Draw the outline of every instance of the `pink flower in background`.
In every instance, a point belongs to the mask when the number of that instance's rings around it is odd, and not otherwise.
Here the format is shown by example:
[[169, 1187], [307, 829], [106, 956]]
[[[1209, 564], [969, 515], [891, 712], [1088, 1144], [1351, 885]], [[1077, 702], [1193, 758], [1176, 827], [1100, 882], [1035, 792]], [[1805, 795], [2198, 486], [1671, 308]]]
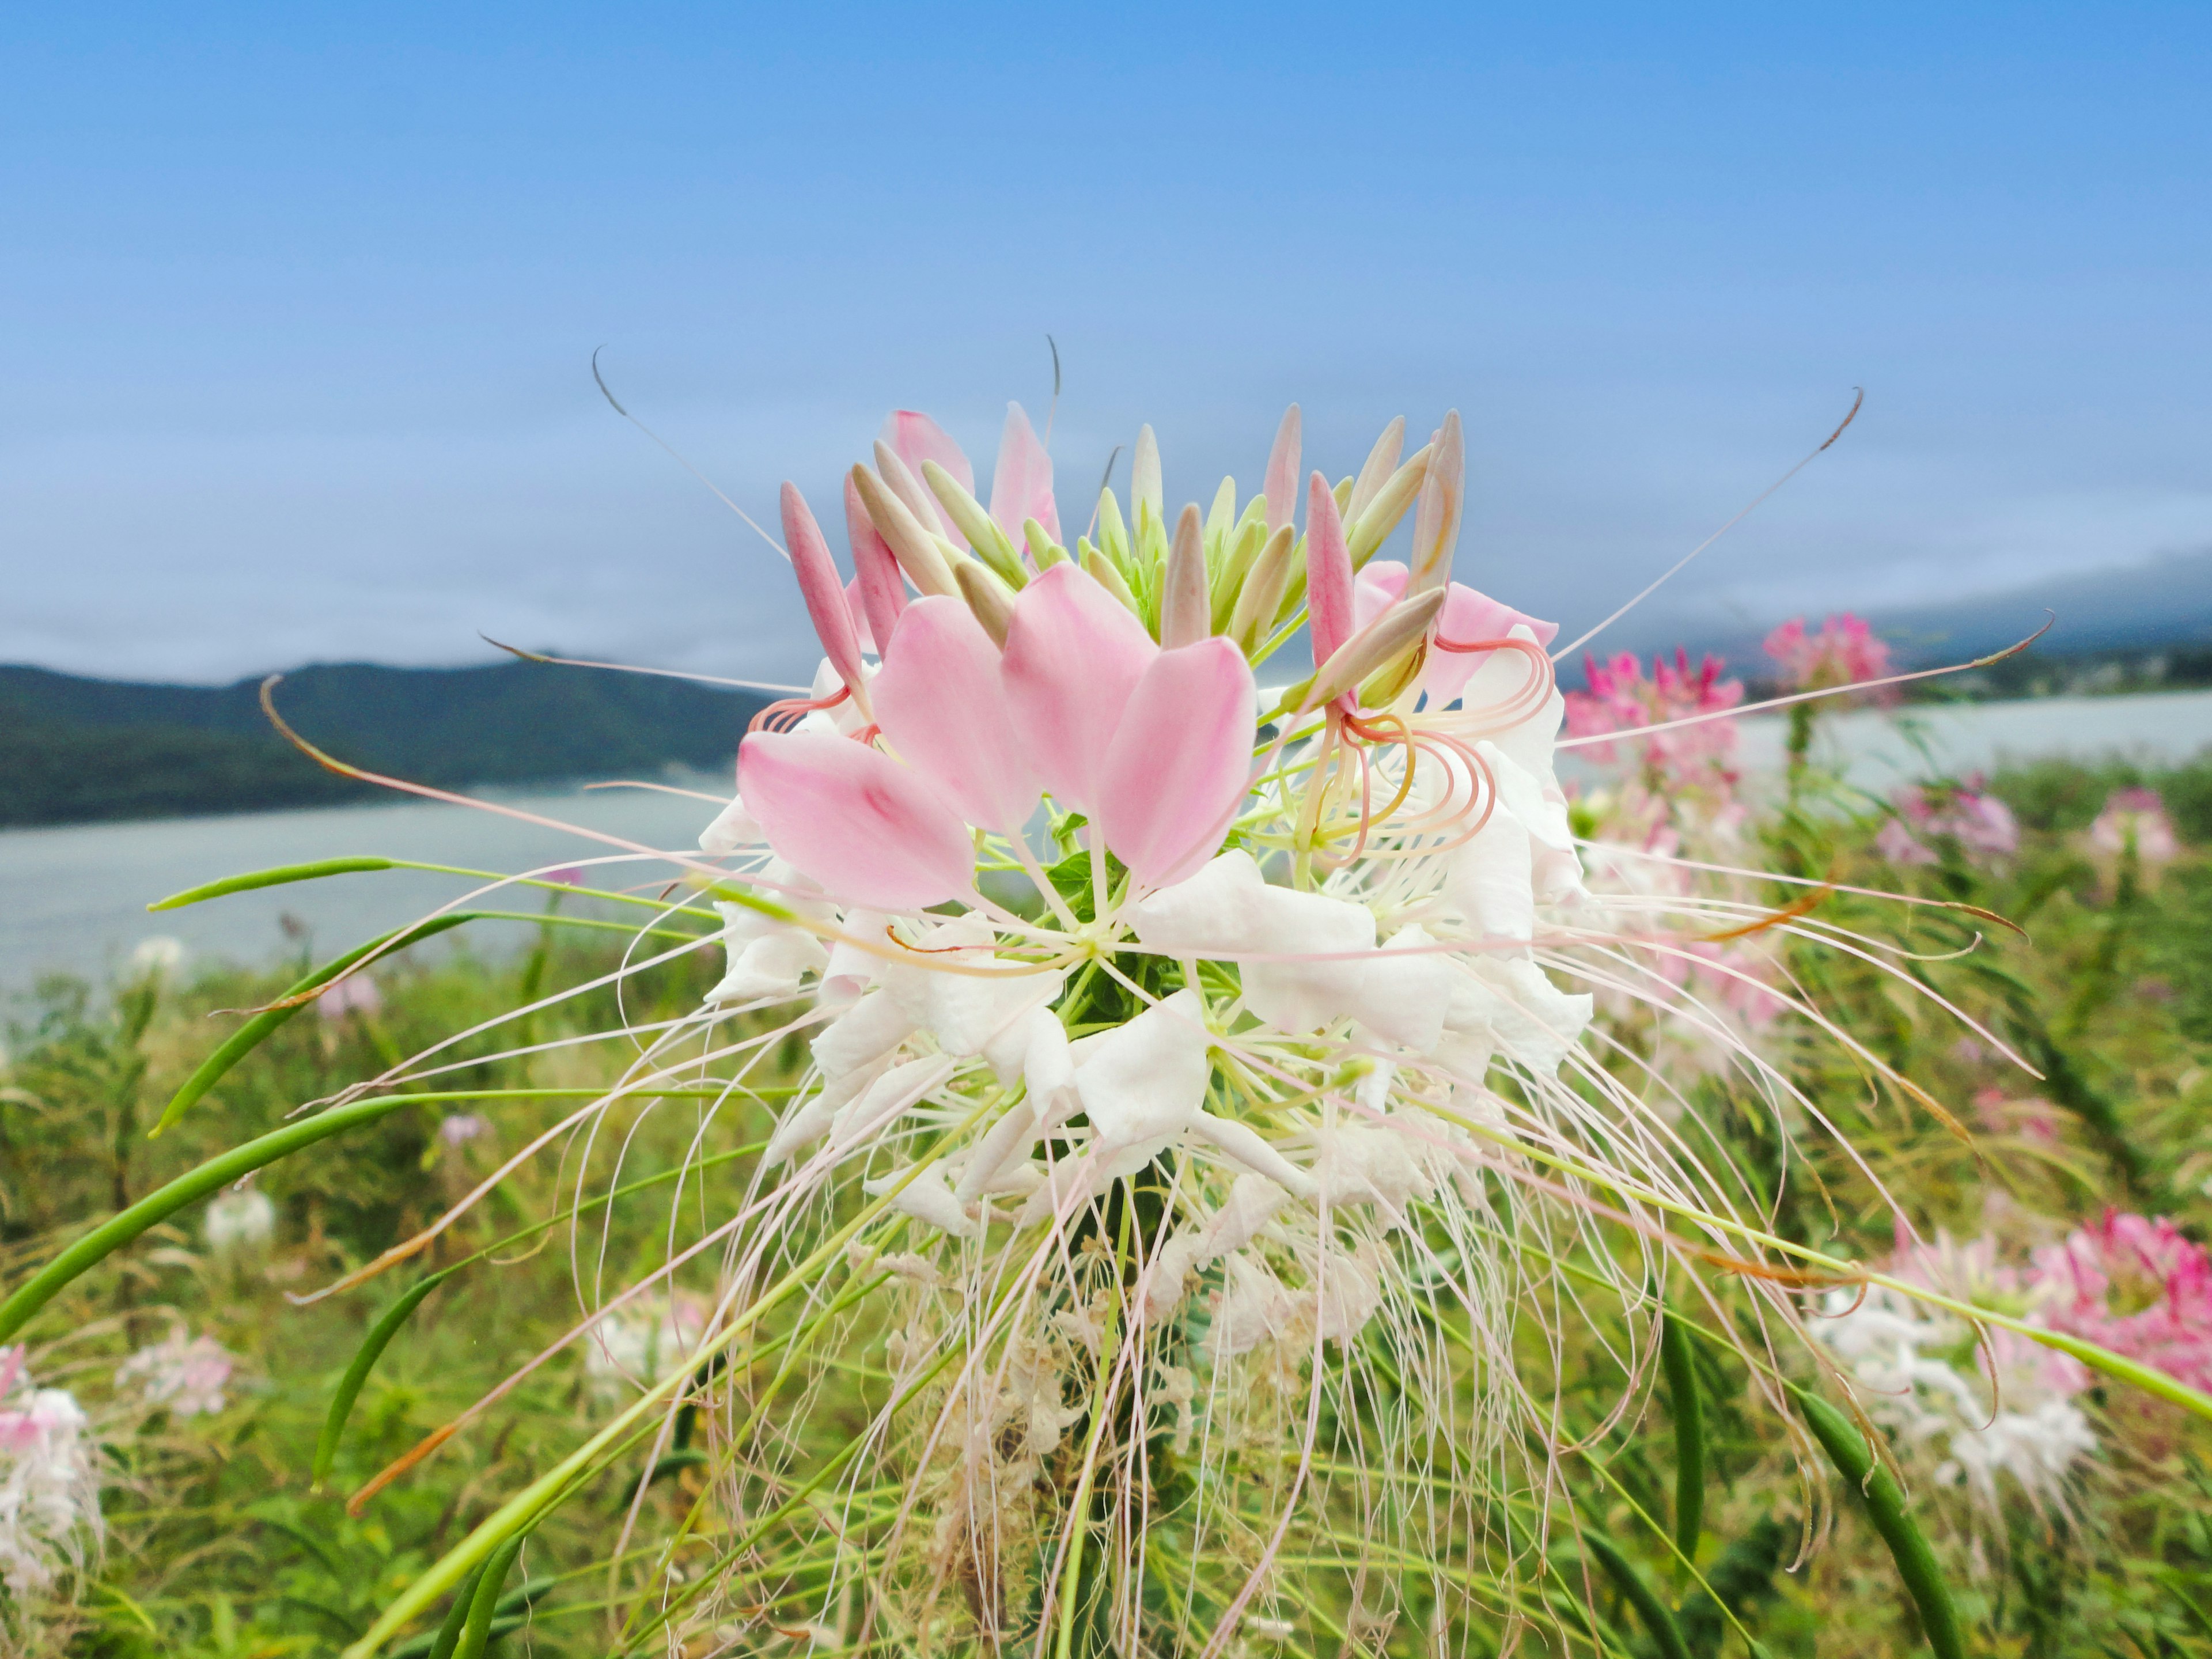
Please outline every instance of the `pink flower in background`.
[[2014, 1100], [1996, 1087], [1989, 1087], [1978, 1091], [1972, 1099], [1978, 1121], [1985, 1132], [1993, 1134], [2017, 1133], [2024, 1139], [2047, 1145], [2055, 1145], [2058, 1138], [2057, 1110], [2049, 1101], [2036, 1097]]
[[[1784, 680], [1798, 690], [1823, 690], [1851, 685], [1887, 677], [1892, 671], [1888, 646], [1872, 633], [1865, 620], [1850, 613], [1827, 617], [1818, 633], [1808, 631], [1803, 618], [1794, 618], [1775, 629], [1765, 641], [1764, 650], [1775, 660]], [[1875, 702], [1893, 701], [1894, 689], [1885, 688], [1868, 694]]]
[[233, 1357], [209, 1335], [187, 1341], [183, 1328], [178, 1328], [162, 1342], [142, 1347], [117, 1370], [115, 1381], [118, 1388], [136, 1383], [149, 1405], [164, 1407], [178, 1419], [221, 1413], [226, 1404], [223, 1390], [235, 1369]]
[[[1678, 649], [1671, 664], [1663, 655], [1654, 657], [1651, 677], [1646, 678], [1640, 659], [1624, 652], [1604, 664], [1585, 658], [1588, 690], [1565, 694], [1569, 732], [1580, 738], [1616, 732], [1632, 737], [1637, 729], [1733, 708], [1742, 701], [1742, 683], [1722, 678], [1724, 663], [1709, 654], [1692, 670], [1686, 650]], [[1638, 761], [1662, 781], [1680, 787], [1728, 787], [1735, 781], [1730, 764], [1738, 742], [1734, 721], [1714, 719], [1646, 737], [1633, 745]], [[1595, 744], [1589, 752], [1599, 761], [1616, 759], [1615, 744]]]
[[380, 994], [375, 981], [365, 973], [357, 973], [341, 979], [325, 988], [317, 1000], [317, 1011], [325, 1020], [338, 1021], [356, 1012], [370, 1017], [380, 1012]]
[[2138, 858], [2145, 864], [2161, 864], [2173, 860], [2179, 851], [2179, 840], [2157, 792], [2137, 787], [2113, 791], [2088, 832], [2090, 845], [2098, 851], [2116, 857], [2123, 853], [2131, 838]]
[[1960, 783], [1925, 783], [1900, 791], [1894, 799], [1897, 816], [1887, 822], [1875, 837], [1876, 848], [1888, 862], [1903, 866], [1936, 863], [1939, 854], [1929, 843], [1948, 838], [1955, 842], [1963, 852], [1984, 859], [2008, 856], [2018, 850], [2018, 822], [2002, 800], [1981, 792], [1982, 779], [1977, 775]]
[[2043, 1315], [2051, 1327], [2100, 1344], [2200, 1389], [2212, 1388], [2212, 1260], [2169, 1221], [2109, 1210], [2096, 1225], [2073, 1232], [2063, 1244], [2036, 1251], [2031, 1283], [2049, 1298]]

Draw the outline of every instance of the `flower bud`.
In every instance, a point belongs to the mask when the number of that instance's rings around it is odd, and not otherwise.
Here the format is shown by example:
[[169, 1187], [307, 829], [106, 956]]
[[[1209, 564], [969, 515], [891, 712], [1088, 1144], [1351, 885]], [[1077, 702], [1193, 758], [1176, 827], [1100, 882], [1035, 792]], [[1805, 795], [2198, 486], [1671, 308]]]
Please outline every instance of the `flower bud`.
[[1255, 562], [1268, 538], [1263, 520], [1252, 519], [1237, 526], [1225, 538], [1227, 545], [1212, 584], [1213, 632], [1231, 633], [1231, 620]]
[[818, 526], [796, 484], [787, 481], [781, 487], [780, 505], [787, 547], [808, 614], [830, 662], [863, 710], [868, 707], [859, 640], [841, 577]]
[[1275, 627], [1295, 568], [1295, 536], [1291, 526], [1285, 525], [1267, 538], [1238, 595], [1227, 632], [1249, 655], [1259, 647]]
[[1013, 617], [1014, 595], [1011, 589], [979, 561], [963, 560], [954, 572], [961, 596], [994, 643], [1003, 650]]
[[1447, 587], [1464, 508], [1465, 450], [1459, 412], [1449, 411], [1432, 446], [1432, 452], [1416, 514], [1407, 592], [1415, 593]]
[[1099, 550], [1089, 547], [1086, 542], [1083, 547], [1081, 561], [1084, 569], [1135, 616], [1142, 617], [1143, 611], [1113, 560]]
[[1045, 527], [1035, 518], [1023, 520], [1023, 533], [1036, 572], [1040, 574], [1058, 563], [1066, 562], [1069, 556], [1066, 550], [1057, 544]]
[[1170, 650], [1205, 639], [1212, 633], [1212, 608], [1206, 569], [1203, 522], [1195, 503], [1182, 508], [1166, 566], [1161, 603], [1160, 643]]
[[1313, 677], [1285, 696], [1298, 713], [1312, 709], [1338, 698], [1407, 650], [1421, 645], [1443, 605], [1445, 592], [1438, 589], [1400, 601], [1370, 622], [1334, 652]]
[[1267, 505], [1267, 521], [1270, 532], [1292, 521], [1296, 510], [1301, 449], [1301, 411], [1295, 402], [1286, 410], [1273, 443], [1266, 474], [1264, 492]]
[[1397, 468], [1347, 530], [1347, 540], [1355, 570], [1362, 568], [1380, 549], [1422, 489], [1433, 447], [1425, 447]]
[[936, 461], [926, 459], [921, 464], [924, 480], [975, 552], [1001, 580], [1017, 591], [1028, 579], [1011, 542], [975, 498]]
[[1156, 437], [1150, 424], [1141, 426], [1133, 457], [1131, 477], [1131, 516], [1138, 516], [1149, 505], [1156, 520], [1164, 520], [1164, 499], [1160, 459]]
[[870, 521], [888, 544], [902, 568], [924, 594], [957, 595], [951, 565], [944, 556], [937, 538], [926, 530], [907, 505], [886, 486], [883, 479], [862, 465], [855, 465], [849, 476]]
[[1357, 478], [1344, 512], [1347, 524], [1354, 523], [1371, 503], [1399, 466], [1407, 422], [1403, 416], [1394, 418], [1376, 441]]

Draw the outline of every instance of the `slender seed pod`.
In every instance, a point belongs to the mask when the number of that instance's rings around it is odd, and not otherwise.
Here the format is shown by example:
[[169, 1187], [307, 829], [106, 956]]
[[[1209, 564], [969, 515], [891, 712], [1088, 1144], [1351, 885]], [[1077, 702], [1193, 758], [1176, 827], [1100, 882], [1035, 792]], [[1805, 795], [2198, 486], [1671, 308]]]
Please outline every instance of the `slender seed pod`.
[[1285, 413], [1272, 447], [1265, 477], [1265, 495], [1270, 532], [1293, 521], [1296, 508], [1301, 454], [1301, 410], [1294, 402]]
[[1910, 1510], [1902, 1491], [1890, 1470], [1879, 1463], [1863, 1434], [1841, 1412], [1814, 1395], [1799, 1389], [1796, 1392], [1808, 1426], [1889, 1548], [1901, 1579], [1918, 1610], [1924, 1635], [1937, 1659], [1965, 1659], [1965, 1647], [1957, 1614], [1932, 1548]]
[[1295, 567], [1294, 532], [1286, 525], [1268, 536], [1237, 596], [1227, 632], [1249, 655], [1271, 630]]
[[1014, 594], [995, 574], [979, 562], [963, 561], [954, 574], [961, 595], [995, 645], [1004, 649], [1013, 617]]
[[922, 462], [923, 478], [975, 553], [1003, 580], [1017, 590], [1025, 583], [1028, 575], [1012, 542], [975, 498], [951, 474], [933, 459]]
[[1410, 593], [1445, 587], [1449, 582], [1453, 558], [1463, 515], [1465, 489], [1465, 450], [1462, 425], [1457, 410], [1450, 410], [1434, 440], [1417, 510], [1407, 592]]
[[371, 1329], [337, 1388], [316, 1447], [312, 1467], [312, 1487], [319, 1491], [328, 1478], [352, 1407], [377, 1360], [422, 1302], [455, 1270], [451, 1268], [425, 1276], [404, 1293]]
[[1676, 1544], [1685, 1559], [1693, 1562], [1701, 1533], [1705, 1492], [1705, 1440], [1701, 1396], [1695, 1373], [1691, 1339], [1684, 1325], [1671, 1316], [1662, 1315], [1660, 1333], [1660, 1359], [1667, 1381], [1675, 1437], [1677, 1470], [1674, 1520]]
[[890, 547], [897, 562], [919, 590], [926, 594], [955, 595], [958, 592], [952, 577], [951, 562], [945, 559], [937, 539], [896, 494], [865, 465], [856, 465], [848, 474], [868, 517]]
[[1362, 510], [1356, 521], [1348, 525], [1347, 540], [1355, 569], [1362, 568], [1379, 550], [1421, 490], [1432, 451], [1426, 446], [1403, 463]]
[[1193, 502], [1182, 509], [1170, 554], [1163, 586], [1160, 635], [1162, 646], [1170, 648], [1194, 643], [1212, 634], [1212, 606], [1206, 582], [1203, 524], [1199, 507]]
[[1635, 1608], [1662, 1659], [1692, 1659], [1688, 1644], [1672, 1613], [1632, 1564], [1608, 1540], [1592, 1528], [1583, 1532], [1583, 1546], [1613, 1582], [1626, 1600]]
[[1346, 510], [1347, 523], [1356, 520], [1397, 470], [1402, 452], [1406, 421], [1402, 415], [1390, 422], [1376, 441], [1356, 479]]

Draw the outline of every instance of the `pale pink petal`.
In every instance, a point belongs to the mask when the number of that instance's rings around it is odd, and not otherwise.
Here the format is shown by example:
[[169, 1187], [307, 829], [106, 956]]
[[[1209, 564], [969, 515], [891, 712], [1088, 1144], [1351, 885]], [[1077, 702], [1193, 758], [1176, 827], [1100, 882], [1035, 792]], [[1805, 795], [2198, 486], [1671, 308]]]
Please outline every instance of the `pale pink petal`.
[[1053, 465], [1048, 453], [1037, 438], [1020, 404], [1011, 403], [994, 473], [990, 504], [991, 517], [1018, 548], [1023, 543], [1023, 520], [1036, 519], [1056, 544], [1061, 538], [1053, 488]]
[[1371, 561], [1359, 570], [1354, 589], [1354, 630], [1368, 624], [1403, 596], [1408, 577], [1407, 566], [1397, 561]]
[[[972, 495], [975, 483], [973, 468], [956, 442], [931, 418], [915, 410], [894, 410], [884, 423], [879, 440], [897, 454], [915, 479], [921, 479], [923, 461], [936, 461]], [[944, 534], [958, 543], [963, 539], [955, 520], [932, 495], [927, 503], [934, 508]]]
[[[1557, 623], [1540, 621], [1461, 584], [1451, 583], [1438, 622], [1437, 639], [1459, 643], [1504, 639], [1516, 624], [1529, 627], [1540, 646], [1548, 647], [1559, 630]], [[1477, 670], [1494, 654], [1488, 652], [1463, 653], [1443, 650], [1432, 641], [1421, 684], [1431, 708], [1441, 708], [1457, 698]]]
[[1105, 761], [1131, 695], [1160, 652], [1141, 623], [1091, 576], [1073, 562], [1057, 564], [1029, 583], [1018, 596], [1000, 667], [1017, 735], [1030, 765], [1062, 806], [1090, 813], [1100, 802]]
[[905, 610], [870, 689], [876, 716], [890, 744], [967, 823], [1009, 834], [1018, 832], [1038, 804], [1042, 785], [1021, 756], [1001, 676], [1000, 652], [966, 604], [947, 596], [920, 598]]
[[1318, 670], [1355, 631], [1354, 574], [1335, 500], [1324, 477], [1316, 471], [1310, 480], [1308, 496], [1307, 568], [1309, 623], [1315, 665]]
[[811, 619], [828, 658], [846, 685], [858, 692], [865, 684], [860, 646], [843, 585], [819, 528], [796, 484], [786, 481], [780, 495], [786, 545]]
[[1264, 494], [1267, 503], [1267, 522], [1270, 532], [1292, 521], [1297, 502], [1297, 479], [1301, 460], [1301, 412], [1295, 402], [1285, 410], [1273, 443], [1265, 476]]
[[1243, 654], [1229, 640], [1214, 635], [1189, 646], [1160, 653], [1131, 693], [1101, 776], [1094, 816], [1109, 848], [1148, 887], [1175, 882], [1194, 871], [1218, 850], [1238, 806], [1246, 797], [1253, 762], [1256, 708], [1254, 679]]
[[868, 516], [852, 477], [848, 474], [843, 485], [846, 521], [860, 599], [855, 615], [865, 617], [878, 652], [891, 635], [907, 601], [906, 582], [894, 555]]
[[959, 897], [971, 890], [974, 856], [968, 828], [913, 772], [881, 752], [845, 738], [818, 732], [750, 733], [739, 746], [738, 776], [744, 798], [776, 854], [841, 902], [887, 910], [921, 908]]

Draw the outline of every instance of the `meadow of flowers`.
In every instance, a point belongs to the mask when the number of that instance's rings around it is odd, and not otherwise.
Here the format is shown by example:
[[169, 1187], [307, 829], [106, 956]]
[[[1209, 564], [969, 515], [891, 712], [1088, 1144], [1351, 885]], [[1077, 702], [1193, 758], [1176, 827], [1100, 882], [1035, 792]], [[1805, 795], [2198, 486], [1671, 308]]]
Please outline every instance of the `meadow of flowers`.
[[[2212, 1166], [2203, 779], [2049, 767], [1865, 797], [1832, 774], [1821, 712], [1894, 694], [1886, 647], [1854, 617], [1778, 630], [1762, 672], [1790, 688], [1786, 773], [1743, 775], [1727, 665], [1594, 654], [1468, 582], [1457, 417], [1409, 453], [1401, 421], [1340, 481], [1305, 471], [1294, 408], [1255, 492], [1170, 511], [1149, 428], [1127, 488], [1062, 520], [1046, 450], [1017, 406], [984, 504], [966, 457], [926, 417], [898, 413], [843, 492], [848, 578], [803, 497], [785, 488], [781, 537], [823, 650], [821, 673], [757, 722], [693, 851], [606, 843], [568, 869], [471, 874], [452, 907], [373, 946], [261, 980], [143, 951], [106, 999], [58, 984], [14, 1035], [6, 1085], [0, 1571], [9, 1643], [28, 1651], [544, 1653], [1779, 1654], [2212, 1652], [2212, 1270], [2203, 1245]], [[540, 939], [519, 963], [469, 955], [466, 920], [527, 908]], [[390, 867], [344, 859], [219, 882], [179, 900]]]

